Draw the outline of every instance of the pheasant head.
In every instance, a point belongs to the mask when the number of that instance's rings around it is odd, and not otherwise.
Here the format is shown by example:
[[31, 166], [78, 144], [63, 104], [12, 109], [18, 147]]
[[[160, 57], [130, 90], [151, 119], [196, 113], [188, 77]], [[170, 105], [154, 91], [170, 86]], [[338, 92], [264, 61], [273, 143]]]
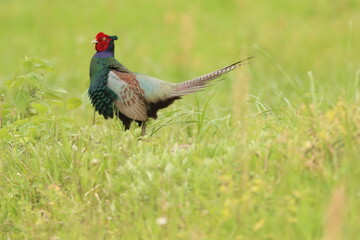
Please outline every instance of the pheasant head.
[[90, 43], [95, 44], [95, 50], [98, 52], [103, 52], [107, 50], [113, 52], [114, 50], [114, 43], [113, 41], [118, 39], [118, 37], [116, 36], [110, 36], [101, 32], [97, 34], [95, 39]]

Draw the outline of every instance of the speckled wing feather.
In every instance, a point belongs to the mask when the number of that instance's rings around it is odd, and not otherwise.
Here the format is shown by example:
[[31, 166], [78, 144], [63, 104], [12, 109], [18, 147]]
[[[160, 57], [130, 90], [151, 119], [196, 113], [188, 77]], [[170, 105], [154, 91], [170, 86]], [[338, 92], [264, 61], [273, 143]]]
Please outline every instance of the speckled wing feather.
[[109, 88], [119, 96], [114, 102], [114, 104], [118, 111], [119, 111], [126, 116], [131, 119], [140, 121], [144, 121], [148, 120], [147, 112], [146, 107], [146, 103], [144, 97], [144, 93], [136, 79], [135, 75], [130, 72], [125, 72], [114, 70], [109, 71], [107, 86]]

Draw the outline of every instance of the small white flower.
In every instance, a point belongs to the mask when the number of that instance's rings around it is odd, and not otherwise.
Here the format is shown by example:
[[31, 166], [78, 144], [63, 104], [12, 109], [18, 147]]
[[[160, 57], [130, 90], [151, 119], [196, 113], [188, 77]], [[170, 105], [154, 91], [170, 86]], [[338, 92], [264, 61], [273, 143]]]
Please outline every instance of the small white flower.
[[166, 225], [167, 223], [167, 218], [165, 217], [161, 217], [156, 219], [156, 223], [159, 225]]
[[90, 163], [93, 165], [96, 165], [100, 163], [100, 160], [95, 158], [93, 159], [92, 159]]
[[72, 146], [72, 150], [76, 152], [77, 150], [78, 152], [78, 147], [74, 144]]

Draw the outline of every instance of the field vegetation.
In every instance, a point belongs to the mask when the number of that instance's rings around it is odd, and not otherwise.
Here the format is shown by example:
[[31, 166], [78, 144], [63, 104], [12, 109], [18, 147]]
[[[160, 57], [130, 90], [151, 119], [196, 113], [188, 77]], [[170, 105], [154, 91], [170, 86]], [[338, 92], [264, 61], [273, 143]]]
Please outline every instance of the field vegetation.
[[[0, 74], [0, 239], [11, 239], [220, 239], [250, 240], [259, 239], [330, 239], [359, 239], [360, 190], [360, 2], [355, 0], [313, 1], [258, 0], [154, 1], [141, 0], [129, 1], [101, 0], [89, 1], [1, 0], [0, 5], [1, 61]], [[90, 43], [99, 31], [120, 37], [116, 44], [116, 58], [131, 70], [174, 82], [181, 82], [251, 56], [256, 56], [251, 64], [234, 71], [208, 90], [186, 97], [160, 112], [158, 120], [149, 122], [148, 135], [144, 138], [139, 137], [141, 130], [135, 126], [125, 133], [119, 120], [105, 120], [94, 112], [87, 96], [89, 63], [95, 49]]]

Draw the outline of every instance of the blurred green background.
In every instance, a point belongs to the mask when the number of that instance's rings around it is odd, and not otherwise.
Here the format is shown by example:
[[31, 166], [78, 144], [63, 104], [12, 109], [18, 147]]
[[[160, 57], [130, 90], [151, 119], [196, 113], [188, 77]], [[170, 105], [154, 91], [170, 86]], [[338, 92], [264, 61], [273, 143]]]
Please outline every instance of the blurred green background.
[[[216, 69], [237, 60], [250, 56], [256, 56], [251, 74], [250, 93], [260, 97], [269, 104], [276, 103], [278, 97], [273, 90], [282, 92], [294, 104], [301, 104], [304, 93], [308, 91], [310, 84], [308, 72], [311, 71], [317, 88], [326, 102], [334, 102], [340, 95], [345, 98], [353, 98], [355, 93], [353, 83], [360, 59], [359, 48], [360, 38], [359, 1], [354, 0], [318, 1], [289, 1], [281, 0], [267, 1], [263, 0], [255, 1], [246, 0], [230, 1], [211, 0], [205, 1], [149, 1], [145, 0], [125, 1], [108, 0], [104, 1], [49, 1], [43, 0], [21, 1], [13, 1], [1, 0], [0, 5], [0, 27], [2, 43], [0, 47], [0, 52], [3, 59], [0, 66], [0, 77], [2, 81], [11, 78], [16, 72], [20, 60], [25, 56], [45, 58], [54, 63], [55, 71], [49, 79], [50, 82], [67, 89], [73, 94], [78, 94], [86, 89], [88, 84], [88, 68], [90, 59], [95, 49], [89, 43], [99, 31], [119, 36], [116, 49], [116, 57], [126, 66], [132, 70], [170, 81], [179, 82]], [[230, 91], [231, 83], [226, 81], [220, 88], [224, 92]]]

